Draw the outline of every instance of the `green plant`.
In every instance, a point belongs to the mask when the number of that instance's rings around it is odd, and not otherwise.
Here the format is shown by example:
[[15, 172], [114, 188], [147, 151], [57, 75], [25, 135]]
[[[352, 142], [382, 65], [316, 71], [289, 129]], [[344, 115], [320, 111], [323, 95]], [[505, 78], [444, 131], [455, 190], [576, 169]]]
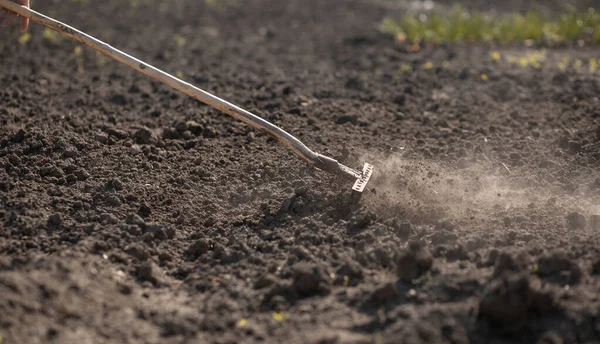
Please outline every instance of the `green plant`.
[[79, 46], [75, 46], [74, 51], [75, 52], [73, 52], [76, 57], [77, 63], [77, 69], [79, 74], [83, 74], [84, 72], [84, 67], [85, 59], [83, 55], [83, 51], [82, 47], [78, 45]]
[[549, 45], [570, 42], [588, 43], [600, 42], [600, 13], [593, 8], [583, 11], [571, 11], [554, 17], [546, 16], [538, 12], [530, 11], [524, 14], [519, 13], [499, 14], [474, 11], [470, 11], [457, 4], [445, 11], [435, 10], [430, 12], [410, 13], [403, 15], [400, 19], [386, 18], [382, 21], [380, 28], [382, 32], [392, 35], [401, 43], [407, 42], [411, 44], [430, 43], [434, 44], [449, 43], [494, 42], [504, 44], [520, 42], [544, 44]]
[[31, 38], [31, 34], [28, 32], [24, 32], [26, 33], [21, 34], [19, 38], [18, 39], [19, 44], [26, 44]]

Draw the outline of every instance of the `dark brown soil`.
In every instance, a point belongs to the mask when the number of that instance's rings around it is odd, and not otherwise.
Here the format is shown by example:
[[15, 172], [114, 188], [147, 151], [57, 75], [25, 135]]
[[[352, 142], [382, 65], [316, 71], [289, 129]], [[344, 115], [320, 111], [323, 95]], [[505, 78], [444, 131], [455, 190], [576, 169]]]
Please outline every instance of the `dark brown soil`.
[[[351, 183], [310, 168], [275, 141], [222, 114], [114, 62], [105, 63], [87, 48], [77, 57], [73, 40], [55, 39], [33, 24], [31, 41], [19, 45], [17, 26], [0, 31], [0, 334], [2, 343], [399, 343], [441, 342], [456, 343], [588, 343], [600, 340], [600, 77], [588, 70], [587, 59], [600, 57], [598, 47], [547, 50], [547, 62], [540, 70], [491, 61], [488, 48], [475, 46], [427, 48], [413, 55], [376, 30], [383, 17], [399, 14], [396, 0], [93, 1], [86, 2], [36, 1], [36, 9], [74, 26], [144, 60], [250, 110], [292, 132], [312, 148], [358, 169], [366, 160], [376, 165], [375, 173], [362, 198], [352, 194]], [[562, 71], [556, 65], [565, 57], [583, 62], [582, 68]], [[505, 48], [499, 52], [523, 57], [534, 49]], [[413, 72], [398, 72], [401, 65], [413, 66]]]

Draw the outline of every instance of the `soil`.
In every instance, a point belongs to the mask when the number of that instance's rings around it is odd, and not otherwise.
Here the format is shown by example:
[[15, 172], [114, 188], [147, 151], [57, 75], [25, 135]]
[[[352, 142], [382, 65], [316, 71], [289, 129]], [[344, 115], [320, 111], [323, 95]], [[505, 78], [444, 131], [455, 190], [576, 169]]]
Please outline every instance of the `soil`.
[[[106, 61], [87, 48], [77, 53], [75, 42], [55, 36], [33, 23], [29, 42], [18, 44], [18, 26], [1, 30], [0, 66], [0, 342], [6, 343], [418, 343], [422, 342], [475, 343], [588, 343], [600, 340], [600, 93], [599, 74], [589, 70], [587, 60], [600, 57], [598, 46], [548, 49], [546, 63], [539, 69], [491, 60], [490, 48], [525, 59], [536, 48], [468, 46], [425, 47], [413, 54], [376, 29], [385, 16], [401, 14], [397, 1], [288, 0], [204, 1], [70, 1], [35, 2], [37, 9], [282, 126], [315, 150], [357, 169], [366, 161], [375, 165], [374, 176], [361, 197], [351, 192], [352, 183], [309, 167], [277, 142], [239, 122], [115, 62]], [[583, 63], [579, 68], [557, 68], [565, 58]], [[412, 71], [398, 71], [401, 65], [413, 66]]]

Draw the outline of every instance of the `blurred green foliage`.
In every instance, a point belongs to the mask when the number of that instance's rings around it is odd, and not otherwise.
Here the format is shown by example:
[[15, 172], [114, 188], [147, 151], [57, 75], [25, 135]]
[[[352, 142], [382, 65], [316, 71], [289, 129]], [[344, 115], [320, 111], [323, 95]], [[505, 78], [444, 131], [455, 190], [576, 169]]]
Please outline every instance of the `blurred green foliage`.
[[399, 42], [418, 43], [453, 43], [492, 42], [504, 44], [529, 41], [540, 44], [549, 45], [581, 41], [588, 43], [595, 42], [600, 42], [600, 11], [590, 8], [584, 11], [577, 11], [573, 10], [553, 16], [546, 16], [539, 12], [531, 11], [524, 13], [511, 13], [505, 14], [470, 11], [458, 5], [444, 11], [434, 10], [430, 12], [412, 13], [407, 13], [399, 19], [385, 18], [381, 24], [380, 28], [383, 32], [393, 35]]

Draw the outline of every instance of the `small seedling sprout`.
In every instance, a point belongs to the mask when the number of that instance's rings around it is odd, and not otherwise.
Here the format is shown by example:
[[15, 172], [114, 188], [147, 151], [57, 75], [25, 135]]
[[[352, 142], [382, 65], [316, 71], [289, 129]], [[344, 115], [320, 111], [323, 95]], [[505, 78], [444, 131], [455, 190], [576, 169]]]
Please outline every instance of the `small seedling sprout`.
[[18, 39], [18, 43], [22, 45], [26, 44], [31, 38], [31, 34], [28, 32], [24, 32], [26, 33], [21, 34], [19, 38]]
[[597, 71], [598, 65], [598, 61], [596, 59], [592, 58], [589, 61], [589, 69], [590, 73], [595, 73]]
[[494, 51], [490, 53], [490, 57], [492, 61], [497, 62], [501, 60], [501, 53], [497, 51]]
[[287, 313], [283, 312], [275, 312], [272, 314], [272, 318], [277, 321], [281, 322], [285, 321], [289, 319], [289, 315]]
[[185, 46], [186, 42], [186, 38], [179, 34], [176, 34], [173, 38], [175, 42], [178, 47], [182, 47]]
[[61, 37], [53, 30], [49, 28], [44, 28], [43, 35], [44, 39], [51, 42], [57, 42], [59, 41]]
[[76, 56], [77, 60], [77, 69], [79, 74], [83, 74], [84, 72], [84, 60], [83, 51], [82, 47], [78, 45], [74, 49], [74, 55]]

